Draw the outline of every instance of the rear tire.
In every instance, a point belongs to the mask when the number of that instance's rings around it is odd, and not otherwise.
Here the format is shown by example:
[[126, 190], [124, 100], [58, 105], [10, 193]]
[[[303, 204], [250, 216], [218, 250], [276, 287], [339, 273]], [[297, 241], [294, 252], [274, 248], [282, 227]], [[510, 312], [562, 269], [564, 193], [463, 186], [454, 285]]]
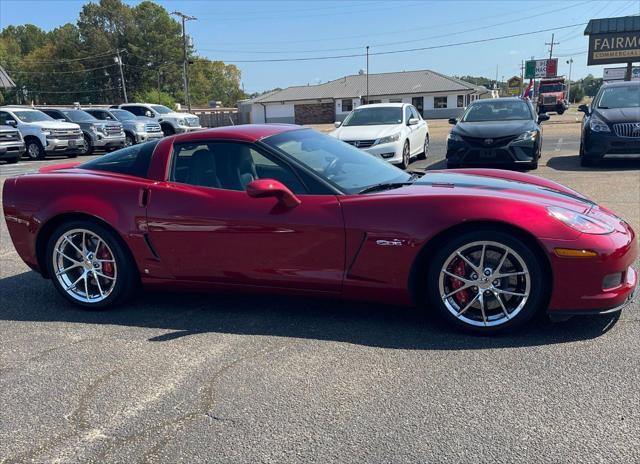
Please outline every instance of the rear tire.
[[404, 143], [402, 155], [402, 160], [400, 164], [397, 166], [401, 169], [406, 170], [408, 167], [410, 163], [411, 156], [410, 155], [410, 149], [409, 142], [408, 140]]
[[[541, 261], [529, 245], [512, 234], [496, 229], [487, 229], [464, 233], [453, 238], [441, 247], [431, 259], [426, 276], [427, 294], [429, 306], [441, 317], [458, 328], [475, 333], [494, 333], [512, 330], [524, 325], [547, 303], [549, 291]], [[462, 254], [466, 259], [459, 257], [458, 253]]]
[[423, 150], [417, 157], [418, 160], [423, 160], [427, 159], [428, 152], [429, 146], [429, 134], [427, 134], [425, 140]]
[[135, 263], [121, 238], [111, 230], [96, 222], [88, 220], [74, 220], [63, 224], [55, 229], [48, 240], [45, 257], [48, 273], [55, 287], [68, 301], [88, 309], [101, 309], [122, 303], [131, 296], [137, 287], [138, 277]]

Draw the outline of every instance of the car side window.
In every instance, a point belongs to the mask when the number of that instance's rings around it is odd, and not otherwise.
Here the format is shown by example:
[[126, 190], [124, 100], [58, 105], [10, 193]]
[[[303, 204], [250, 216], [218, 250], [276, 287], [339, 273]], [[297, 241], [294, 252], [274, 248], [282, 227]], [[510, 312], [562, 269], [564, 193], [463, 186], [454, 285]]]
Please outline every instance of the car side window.
[[300, 194], [307, 193], [307, 189], [298, 176], [287, 164], [269, 155], [264, 154], [248, 144], [229, 142], [196, 142], [194, 143], [174, 144], [169, 181], [199, 186], [229, 190], [244, 191], [249, 183], [257, 179], [271, 179], [278, 180], [289, 188], [293, 193]]
[[129, 106], [122, 108], [132, 113], [137, 116], [143, 116], [144, 114], [144, 108], [137, 106]]
[[420, 120], [422, 119], [417, 111], [415, 107], [411, 106], [410, 105], [411, 113], [412, 113], [411, 118], [414, 118]]
[[6, 125], [7, 121], [7, 120], [11, 120], [13, 119], [8, 113], [1, 111], [0, 112], [0, 125]]

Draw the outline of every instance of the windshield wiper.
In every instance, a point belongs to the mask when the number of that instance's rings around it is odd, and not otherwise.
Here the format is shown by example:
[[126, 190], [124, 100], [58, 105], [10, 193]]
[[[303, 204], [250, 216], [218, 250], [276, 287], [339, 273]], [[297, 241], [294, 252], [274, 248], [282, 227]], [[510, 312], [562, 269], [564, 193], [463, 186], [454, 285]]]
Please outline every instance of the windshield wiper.
[[370, 186], [358, 192], [358, 194], [373, 193], [371, 192], [380, 191], [394, 189], [413, 184], [413, 182], [398, 182], [396, 183], [382, 183]]

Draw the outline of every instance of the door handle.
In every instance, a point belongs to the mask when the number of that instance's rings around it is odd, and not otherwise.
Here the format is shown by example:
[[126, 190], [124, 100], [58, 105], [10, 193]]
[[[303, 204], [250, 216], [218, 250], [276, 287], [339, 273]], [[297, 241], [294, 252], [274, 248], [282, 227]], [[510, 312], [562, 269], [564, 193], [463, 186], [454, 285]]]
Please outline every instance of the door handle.
[[142, 207], [147, 207], [149, 202], [150, 192], [149, 188], [142, 188], [139, 193], [139, 206]]

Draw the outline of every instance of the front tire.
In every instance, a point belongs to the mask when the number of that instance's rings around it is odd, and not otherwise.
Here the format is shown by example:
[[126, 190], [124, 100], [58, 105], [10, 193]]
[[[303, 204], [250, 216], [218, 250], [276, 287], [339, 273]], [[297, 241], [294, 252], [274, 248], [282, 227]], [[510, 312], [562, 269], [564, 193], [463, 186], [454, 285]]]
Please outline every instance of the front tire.
[[94, 148], [92, 144], [91, 139], [87, 134], [83, 135], [83, 136], [85, 143], [84, 147], [81, 152], [82, 155], [90, 155], [94, 152]]
[[495, 333], [515, 329], [525, 324], [546, 304], [549, 290], [544, 277], [543, 266], [538, 257], [528, 244], [512, 235], [496, 229], [487, 229], [464, 233], [452, 239], [439, 249], [431, 261], [427, 274], [427, 292], [429, 305], [444, 319], [455, 326], [467, 331], [483, 333]]
[[579, 156], [580, 166], [583, 167], [593, 167], [596, 165], [596, 161], [593, 159], [586, 156], [583, 144], [581, 141], [579, 151]]
[[128, 147], [136, 144], [135, 139], [131, 134], [128, 133], [126, 134], [125, 147]]
[[35, 139], [31, 139], [26, 142], [26, 154], [30, 160], [41, 160], [45, 158], [46, 154], [44, 148], [39, 140]]
[[170, 136], [175, 134], [175, 130], [171, 125], [167, 124], [163, 124], [161, 127], [164, 136]]
[[47, 243], [46, 256], [47, 269], [55, 287], [66, 299], [73, 303], [88, 309], [101, 309], [121, 303], [131, 296], [136, 287], [137, 279], [135, 264], [122, 240], [111, 230], [95, 222], [88, 220], [76, 220], [61, 225], [51, 235]]
[[403, 147], [402, 156], [402, 160], [398, 167], [404, 170], [407, 169], [410, 163], [410, 149], [409, 142], [408, 140], [404, 143]]

